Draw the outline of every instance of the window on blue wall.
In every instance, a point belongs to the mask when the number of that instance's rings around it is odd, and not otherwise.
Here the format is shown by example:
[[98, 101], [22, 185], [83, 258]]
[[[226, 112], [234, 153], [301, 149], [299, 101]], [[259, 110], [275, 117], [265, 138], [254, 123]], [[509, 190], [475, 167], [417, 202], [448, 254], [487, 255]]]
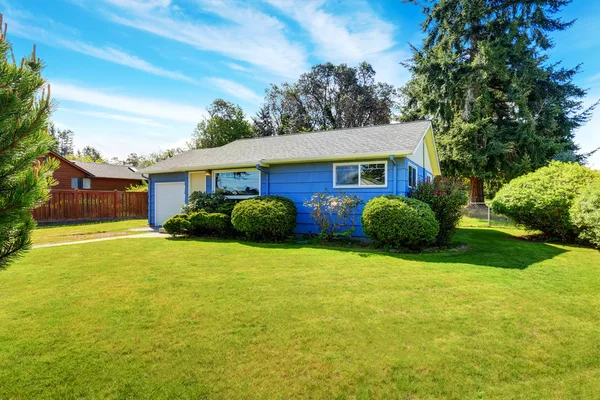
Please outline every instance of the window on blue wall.
[[214, 178], [214, 188], [216, 193], [221, 193], [229, 197], [250, 197], [260, 195], [260, 180], [259, 171], [255, 170], [241, 170], [237, 171], [228, 171], [216, 172], [213, 174]]
[[417, 168], [411, 165], [409, 165], [408, 170], [408, 175], [409, 187], [411, 188], [415, 187], [417, 184]]
[[374, 162], [362, 163], [358, 162], [356, 163], [352, 163], [334, 164], [334, 187], [385, 187], [387, 184], [387, 162]]

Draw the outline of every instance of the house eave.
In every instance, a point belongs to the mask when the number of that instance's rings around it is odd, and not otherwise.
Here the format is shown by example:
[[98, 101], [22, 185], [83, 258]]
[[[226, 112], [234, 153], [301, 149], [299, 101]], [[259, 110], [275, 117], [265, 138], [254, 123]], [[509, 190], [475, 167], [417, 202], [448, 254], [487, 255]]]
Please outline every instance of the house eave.
[[355, 160], [379, 158], [387, 159], [392, 155], [396, 157], [406, 157], [413, 152], [404, 150], [402, 151], [392, 151], [377, 153], [351, 154], [347, 155], [289, 159], [276, 159], [268, 160], [264, 159], [250, 162], [235, 164], [205, 165], [181, 168], [175, 168], [148, 172], [141, 170], [140, 172], [148, 175], [170, 173], [210, 170], [214, 170], [236, 168], [255, 168], [258, 163], [266, 167], [270, 165], [292, 164], [316, 162], [354, 161]]

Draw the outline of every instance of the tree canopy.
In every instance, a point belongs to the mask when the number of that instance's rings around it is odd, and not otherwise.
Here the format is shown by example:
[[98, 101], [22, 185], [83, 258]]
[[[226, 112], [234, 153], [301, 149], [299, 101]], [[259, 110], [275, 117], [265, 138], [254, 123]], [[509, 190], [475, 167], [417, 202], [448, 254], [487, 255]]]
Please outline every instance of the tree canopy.
[[414, 74], [402, 91], [404, 102], [402, 118], [406, 120], [429, 118], [433, 120], [443, 169], [447, 174], [471, 177], [471, 201], [483, 201], [483, 179], [506, 181], [544, 165], [559, 154], [572, 153], [578, 149], [573, 141], [574, 130], [587, 122], [593, 108], [584, 110], [582, 100], [587, 92], [572, 83], [581, 66], [566, 68], [557, 63], [550, 63], [548, 53], [554, 45], [548, 33], [568, 29], [574, 21], [563, 21], [555, 15], [571, 0], [524, 0], [517, 2], [498, 0], [435, 0], [422, 8], [426, 18], [422, 25], [425, 35], [421, 47], [412, 47], [413, 55], [410, 61], [403, 64]]
[[244, 113], [241, 107], [230, 102], [220, 99], [216, 99], [207, 109], [208, 117], [199, 122], [193, 134], [191, 141], [186, 144], [191, 149], [196, 149], [218, 147], [242, 138], [246, 138], [255, 136], [254, 130], [250, 122], [245, 119]]
[[306, 131], [323, 130], [384, 124], [391, 123], [396, 102], [396, 89], [391, 85], [375, 81], [375, 72], [369, 63], [364, 62], [356, 67], [350, 67], [345, 64], [335, 65], [329, 63], [314, 65], [310, 71], [301, 75], [297, 82], [278, 85], [272, 84], [266, 91], [265, 102], [253, 119], [258, 135], [263, 136], [281, 135]]

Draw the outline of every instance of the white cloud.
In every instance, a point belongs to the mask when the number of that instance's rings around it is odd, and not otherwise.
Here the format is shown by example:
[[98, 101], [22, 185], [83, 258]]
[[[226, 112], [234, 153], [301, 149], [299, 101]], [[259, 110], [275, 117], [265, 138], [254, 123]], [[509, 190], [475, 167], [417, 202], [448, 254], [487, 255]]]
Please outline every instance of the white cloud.
[[196, 80], [179, 72], [168, 70], [151, 64], [151, 63], [110, 46], [99, 47], [80, 41], [66, 39], [47, 30], [33, 26], [25, 25], [18, 21], [11, 21], [11, 32], [18, 36], [56, 47], [64, 48], [93, 57], [149, 73], [155, 75], [194, 84], [199, 84]]
[[234, 59], [243, 61], [280, 76], [294, 78], [307, 69], [307, 56], [303, 47], [287, 39], [284, 33], [285, 25], [273, 17], [233, 1], [224, 2], [218, 0], [197, 2], [203, 11], [217, 15], [227, 22], [215, 23], [193, 22], [185, 18], [175, 6], [168, 7], [168, 2], [151, 5], [133, 0], [105, 0], [110, 4], [117, 8], [118, 12], [109, 12], [108, 17], [114, 22], [193, 46], [200, 50], [216, 52]]
[[293, 0], [265, 0], [298, 23], [305, 30], [310, 34], [312, 40], [316, 46], [315, 51], [319, 58], [336, 63], [345, 63], [356, 64], [363, 61], [369, 62], [377, 73], [378, 80], [397, 85], [403, 84], [407, 80], [408, 73], [399, 63], [407, 58], [407, 52], [394, 50], [396, 44], [394, 40], [395, 26], [379, 18], [370, 8], [368, 4], [360, 1], [352, 2], [349, 6], [353, 11], [349, 13], [340, 12], [332, 13], [325, 11], [326, 2], [320, 1], [313, 1], [300, 2]]
[[109, 119], [119, 121], [132, 123], [147, 126], [164, 127], [168, 126], [155, 121], [151, 119], [146, 118], [134, 117], [120, 114], [108, 113], [100, 111], [95, 111], [79, 110], [61, 107], [60, 106], [60, 111], [65, 112], [94, 117], [94, 118]]
[[226, 63], [227, 66], [232, 69], [237, 71], [246, 72], [250, 72], [250, 69], [235, 63]]
[[233, 81], [227, 79], [217, 78], [207, 78], [207, 82], [208, 81], [213, 84], [219, 88], [223, 91], [233, 96], [251, 103], [258, 104], [262, 102], [263, 98], [255, 92], [248, 88], [240, 84]]
[[196, 122], [206, 115], [205, 110], [196, 107], [143, 97], [133, 97], [109, 94], [96, 89], [84, 88], [76, 86], [71, 84], [59, 82], [52, 82], [51, 89], [52, 96], [60, 100], [77, 102], [101, 107], [146, 117], [185, 122]]

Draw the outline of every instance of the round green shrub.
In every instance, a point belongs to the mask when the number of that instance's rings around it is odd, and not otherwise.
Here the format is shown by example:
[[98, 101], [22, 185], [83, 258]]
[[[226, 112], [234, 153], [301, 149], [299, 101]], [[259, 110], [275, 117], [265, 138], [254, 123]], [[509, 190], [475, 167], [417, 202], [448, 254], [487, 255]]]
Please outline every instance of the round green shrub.
[[364, 207], [361, 218], [363, 231], [379, 245], [400, 248], [421, 249], [434, 243], [440, 228], [434, 213], [426, 203], [415, 199], [389, 195], [372, 198]]
[[204, 211], [199, 211], [201, 212], [194, 213], [189, 216], [189, 221], [191, 226], [190, 233], [194, 236], [210, 235], [225, 236], [229, 236], [232, 232], [231, 219], [229, 215], [221, 213], [208, 213]]
[[191, 225], [187, 219], [176, 216], [171, 218], [164, 222], [163, 227], [168, 234], [175, 236], [182, 235], [186, 235], [190, 231]]
[[221, 193], [208, 193], [197, 191], [189, 195], [188, 203], [182, 208], [185, 213], [190, 214], [201, 211], [204, 211], [208, 213], [222, 212], [228, 214], [224, 210], [228, 209], [232, 210], [236, 203], [234, 200], [231, 200]]
[[530, 230], [538, 230], [549, 236], [566, 240], [571, 240], [577, 237], [579, 230], [571, 219], [570, 210], [576, 197], [594, 180], [600, 180], [600, 172], [589, 169], [576, 163], [566, 163], [555, 161], [547, 166], [513, 180], [498, 191], [492, 203], [492, 210], [497, 213], [505, 215]]
[[571, 215], [572, 221], [580, 230], [579, 238], [589, 242], [600, 249], [600, 182], [596, 182], [590, 185], [576, 198], [570, 211]]
[[213, 234], [222, 237], [230, 236], [233, 230], [231, 222], [231, 218], [229, 215], [222, 213], [212, 213], [207, 215], [206, 220], [206, 226], [208, 231]]
[[208, 226], [208, 213], [204, 211], [194, 212], [194, 213], [190, 214], [188, 219], [191, 225], [190, 229], [190, 233], [194, 236], [199, 236], [204, 235], [209, 233]]
[[440, 227], [436, 240], [436, 244], [440, 246], [446, 246], [450, 243], [462, 216], [463, 207], [467, 205], [469, 199], [464, 182], [460, 179], [451, 177], [436, 178], [431, 182], [422, 182], [418, 184], [416, 188], [411, 191], [410, 196], [411, 197], [424, 202], [430, 206], [435, 215]]
[[250, 238], [254, 240], [281, 240], [291, 235], [296, 226], [296, 220], [297, 212], [296, 207], [292, 200], [281, 196], [261, 196], [242, 201], [235, 206], [232, 213], [231, 221], [235, 229], [245, 234]]

